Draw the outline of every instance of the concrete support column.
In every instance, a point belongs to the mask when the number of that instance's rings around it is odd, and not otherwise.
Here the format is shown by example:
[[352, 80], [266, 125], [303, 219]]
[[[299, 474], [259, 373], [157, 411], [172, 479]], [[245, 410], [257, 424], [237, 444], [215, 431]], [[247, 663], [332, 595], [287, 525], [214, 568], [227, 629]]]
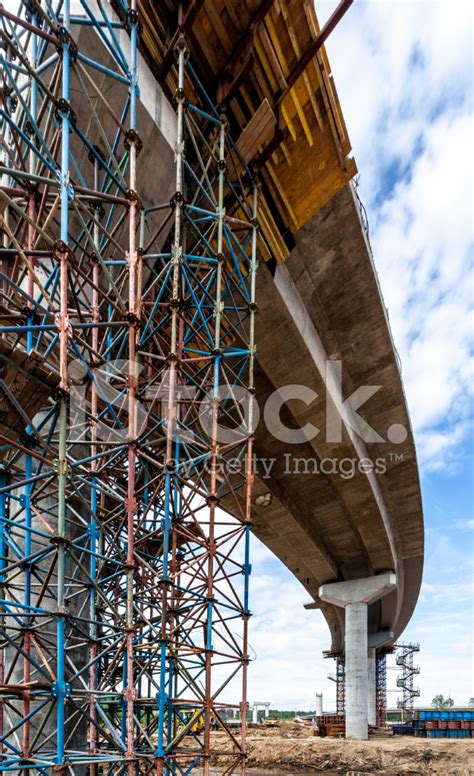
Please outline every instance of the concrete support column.
[[345, 610], [345, 680], [346, 738], [366, 739], [368, 731], [367, 712], [367, 688], [368, 684], [367, 665], [367, 603], [363, 602], [347, 603]]
[[316, 693], [316, 714], [317, 718], [322, 716], [323, 702], [323, 697], [322, 693]]
[[374, 727], [377, 723], [376, 716], [376, 649], [373, 647], [369, 647], [368, 650], [367, 666], [368, 680], [368, 724]]
[[[319, 597], [326, 602], [345, 609], [345, 647], [346, 739], [367, 739], [369, 710], [368, 691], [369, 679], [368, 670], [368, 606], [395, 588], [396, 584], [396, 574], [386, 573], [380, 575], [366, 578], [326, 584], [319, 588]], [[375, 708], [375, 680], [373, 696]]]

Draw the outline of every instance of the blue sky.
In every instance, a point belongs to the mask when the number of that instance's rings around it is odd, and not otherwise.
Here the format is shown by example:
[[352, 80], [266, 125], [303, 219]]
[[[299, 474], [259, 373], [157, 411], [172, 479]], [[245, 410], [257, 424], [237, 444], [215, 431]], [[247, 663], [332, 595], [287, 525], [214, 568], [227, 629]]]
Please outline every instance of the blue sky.
[[[473, 570], [474, 527], [472, 477], [472, 303], [473, 210], [472, 75], [473, 17], [468, 2], [357, 0], [329, 40], [327, 48], [359, 171], [359, 192], [368, 212], [374, 257], [397, 348], [418, 449], [426, 529], [426, 555], [424, 581], [416, 612], [402, 638], [420, 642], [420, 703], [429, 704], [435, 693], [451, 694], [457, 704], [465, 704], [474, 693], [472, 682]], [[270, 553], [256, 542], [254, 549], [252, 644], [259, 658], [250, 670], [250, 700], [268, 700], [280, 708], [314, 708], [314, 692], [323, 691], [327, 709], [335, 704], [334, 686], [326, 677], [334, 665], [320, 656], [329, 645], [328, 629], [319, 612], [303, 610], [308, 595]], [[316, 10], [323, 23], [337, 3], [316, 1]], [[395, 688], [396, 671], [389, 671], [389, 688]], [[388, 702], [394, 705], [398, 693], [391, 691]]]

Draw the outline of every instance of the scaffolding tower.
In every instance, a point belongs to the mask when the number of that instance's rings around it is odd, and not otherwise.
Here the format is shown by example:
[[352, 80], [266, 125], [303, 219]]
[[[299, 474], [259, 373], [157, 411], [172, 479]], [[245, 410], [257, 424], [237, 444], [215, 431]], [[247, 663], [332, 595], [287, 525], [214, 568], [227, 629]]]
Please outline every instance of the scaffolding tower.
[[343, 655], [338, 655], [336, 658], [336, 713], [341, 716], [345, 716], [345, 659]]
[[376, 723], [377, 727], [384, 727], [386, 723], [387, 709], [387, 675], [386, 652], [378, 652], [376, 656]]
[[419, 652], [420, 649], [419, 644], [410, 643], [408, 644], [397, 644], [396, 665], [402, 668], [401, 674], [397, 678], [397, 687], [402, 688], [402, 697], [397, 700], [397, 705], [402, 711], [402, 721], [406, 721], [408, 712], [413, 718], [414, 699], [420, 696], [420, 689], [414, 686], [414, 677], [420, 673], [420, 667], [414, 665], [414, 654]]
[[[257, 220], [257, 188], [232, 148], [225, 119], [216, 110], [197, 79], [182, 36], [176, 46], [176, 131], [173, 196], [151, 202], [149, 194], [160, 158], [153, 158], [141, 130], [144, 114], [139, 99], [138, 46], [140, 27], [135, 0], [117, 16], [106, 3], [28, 0], [14, 13], [0, 7], [2, 77], [0, 197], [0, 445], [0, 770], [22, 773], [116, 774], [185, 773], [198, 766], [208, 773], [214, 745], [210, 730], [218, 728], [222, 771], [245, 770], [252, 466], [253, 378]], [[233, 733], [223, 718], [225, 688], [240, 685], [242, 733]]]

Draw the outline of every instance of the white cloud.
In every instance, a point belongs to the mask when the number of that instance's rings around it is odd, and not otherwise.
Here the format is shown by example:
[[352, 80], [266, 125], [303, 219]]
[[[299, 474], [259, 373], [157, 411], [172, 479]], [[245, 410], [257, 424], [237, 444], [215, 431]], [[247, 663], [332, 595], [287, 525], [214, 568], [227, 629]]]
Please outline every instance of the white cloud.
[[355, 4], [329, 40], [328, 47], [335, 78], [361, 175], [359, 187], [368, 210], [372, 245], [397, 349], [401, 357], [404, 381], [422, 465], [432, 469], [451, 465], [469, 428], [469, 402], [472, 389], [472, 287], [468, 281], [473, 255], [473, 132], [471, 84], [472, 76], [472, 10], [467, 2], [368, 2]]

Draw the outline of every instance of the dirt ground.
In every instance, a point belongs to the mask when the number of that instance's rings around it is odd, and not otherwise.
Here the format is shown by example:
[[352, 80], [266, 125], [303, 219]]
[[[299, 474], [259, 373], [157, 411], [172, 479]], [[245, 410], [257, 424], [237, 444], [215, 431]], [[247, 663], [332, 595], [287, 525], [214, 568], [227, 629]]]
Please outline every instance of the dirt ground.
[[474, 740], [446, 739], [423, 739], [408, 737], [397, 737], [377, 738], [364, 742], [315, 737], [309, 734], [272, 729], [264, 731], [249, 730], [247, 735], [248, 751], [248, 767], [257, 771], [292, 772], [328, 772], [342, 776], [356, 776], [368, 773], [380, 776], [395, 776], [399, 774], [416, 774], [446, 776], [474, 776]]

